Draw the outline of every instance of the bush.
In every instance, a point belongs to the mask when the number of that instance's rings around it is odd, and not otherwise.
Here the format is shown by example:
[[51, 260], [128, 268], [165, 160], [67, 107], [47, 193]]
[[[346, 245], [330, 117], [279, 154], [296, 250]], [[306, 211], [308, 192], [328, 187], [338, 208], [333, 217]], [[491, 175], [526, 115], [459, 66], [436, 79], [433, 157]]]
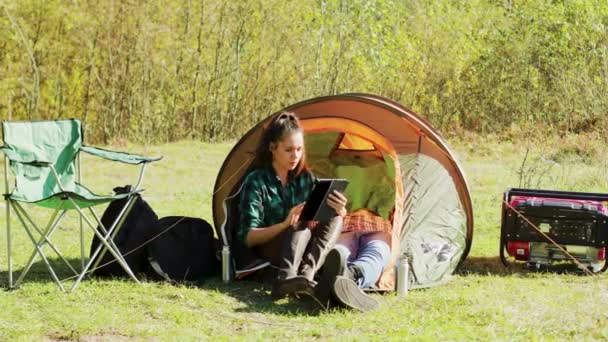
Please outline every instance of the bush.
[[272, 2], [261, 0], [242, 2], [171, 0], [162, 2], [101, 0], [94, 2], [24, 0], [0, 4], [0, 44], [1, 90], [0, 113], [8, 119], [50, 119], [76, 116], [85, 122], [89, 141], [106, 142], [123, 138], [140, 142], [157, 142], [188, 138], [216, 141], [237, 137], [259, 120], [285, 106], [310, 97], [349, 92], [367, 92], [386, 96], [422, 114], [444, 132], [467, 130], [503, 134], [513, 123], [549, 132], [587, 132], [605, 128], [608, 102], [603, 99], [608, 91], [608, 2], [596, 0], [553, 1], [533, 0], [523, 2], [474, 0], [401, 1], [323, 0]]

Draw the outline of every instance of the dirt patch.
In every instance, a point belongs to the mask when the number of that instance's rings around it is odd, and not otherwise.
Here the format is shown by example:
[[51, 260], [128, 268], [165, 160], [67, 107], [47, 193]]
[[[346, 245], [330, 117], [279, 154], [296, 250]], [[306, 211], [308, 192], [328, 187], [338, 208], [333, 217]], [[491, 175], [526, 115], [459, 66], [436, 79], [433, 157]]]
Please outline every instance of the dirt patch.
[[68, 332], [59, 332], [51, 333], [50, 335], [43, 339], [43, 341], [48, 342], [70, 341], [89, 342], [123, 341], [131, 341], [135, 339], [129, 336], [121, 335], [120, 333], [112, 332], [100, 332], [99, 334], [91, 335], [85, 335], [83, 336], [78, 333], [79, 332], [72, 331]]

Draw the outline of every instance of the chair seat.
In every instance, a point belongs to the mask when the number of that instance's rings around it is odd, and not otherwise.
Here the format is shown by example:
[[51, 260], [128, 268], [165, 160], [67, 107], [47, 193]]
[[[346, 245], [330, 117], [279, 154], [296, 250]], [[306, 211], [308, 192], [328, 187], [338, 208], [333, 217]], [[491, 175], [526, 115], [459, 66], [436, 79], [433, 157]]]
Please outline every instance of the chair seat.
[[48, 197], [34, 200], [32, 200], [22, 194], [17, 190], [7, 196], [8, 199], [20, 202], [29, 203], [39, 206], [48, 208], [66, 210], [76, 209], [72, 202], [67, 199], [71, 197], [79, 208], [86, 208], [110, 202], [114, 200], [125, 198], [133, 194], [142, 191], [140, 190], [112, 195], [97, 195], [81, 184], [75, 183], [74, 191], [58, 192]]

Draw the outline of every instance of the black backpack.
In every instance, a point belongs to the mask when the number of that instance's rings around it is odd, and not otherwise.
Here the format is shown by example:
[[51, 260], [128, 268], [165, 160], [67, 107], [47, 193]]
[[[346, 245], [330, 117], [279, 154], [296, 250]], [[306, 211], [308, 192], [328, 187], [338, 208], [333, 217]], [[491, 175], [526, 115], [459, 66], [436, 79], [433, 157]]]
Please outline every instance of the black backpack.
[[220, 245], [219, 241], [214, 236], [213, 229], [211, 225], [203, 219], [190, 217], [171, 216], [162, 218], [159, 221], [161, 229], [164, 233], [152, 241], [147, 247], [148, 260], [157, 274], [161, 275], [165, 280], [180, 281], [199, 281], [206, 277], [219, 274], [221, 265], [217, 256]]
[[[220, 263], [216, 253], [220, 247], [219, 241], [214, 238], [212, 226], [204, 220], [198, 218], [173, 216], [160, 219], [149, 205], [137, 193], [133, 208], [119, 229], [113, 240], [122, 254], [128, 253], [124, 258], [133, 272], [137, 275], [144, 275], [150, 279], [162, 279], [173, 282], [190, 281], [200, 281], [205, 277], [220, 273]], [[128, 275], [110, 253], [106, 252], [93, 274], [102, 277], [123, 277]], [[106, 227], [110, 226], [126, 203], [126, 199], [120, 199], [110, 203], [100, 220]], [[91, 245], [91, 255], [101, 242], [95, 235]], [[130, 190], [127, 187], [113, 189], [118, 193]]]
[[[142, 247], [146, 242], [161, 232], [157, 214], [153, 210], [146, 201], [144, 201], [140, 195], [136, 194], [135, 202], [131, 210], [118, 230], [113, 240], [116, 245], [134, 274], [150, 273], [150, 266], [147, 259], [147, 253], [146, 248]], [[114, 277], [127, 276], [126, 273], [110, 252], [106, 251], [99, 263], [97, 268], [92, 271], [93, 275], [103, 277]], [[108, 230], [123, 208], [128, 199], [124, 198], [111, 202], [102, 215], [101, 221]], [[95, 251], [100, 242], [99, 238], [94, 235], [91, 246], [90, 255]], [[130, 186], [118, 187], [113, 190], [118, 194], [130, 191]], [[100, 259], [98, 254], [96, 259]]]

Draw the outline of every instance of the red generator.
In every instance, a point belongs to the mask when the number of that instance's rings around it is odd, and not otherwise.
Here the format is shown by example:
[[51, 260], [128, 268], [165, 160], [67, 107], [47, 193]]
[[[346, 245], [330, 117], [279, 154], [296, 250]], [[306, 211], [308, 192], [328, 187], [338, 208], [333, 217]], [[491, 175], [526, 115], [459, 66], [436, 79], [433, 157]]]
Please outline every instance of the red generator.
[[[579, 267], [583, 267], [594, 273], [605, 271], [608, 266], [606, 259], [606, 245], [608, 241], [608, 194], [526, 189], [515, 189], [506, 190], [503, 197], [500, 248], [500, 257], [505, 267], [509, 265], [504, 252], [516, 260], [526, 262], [529, 267], [539, 269], [560, 260], [572, 261], [571, 256], [577, 259]], [[568, 255], [563, 250], [567, 251]]]

